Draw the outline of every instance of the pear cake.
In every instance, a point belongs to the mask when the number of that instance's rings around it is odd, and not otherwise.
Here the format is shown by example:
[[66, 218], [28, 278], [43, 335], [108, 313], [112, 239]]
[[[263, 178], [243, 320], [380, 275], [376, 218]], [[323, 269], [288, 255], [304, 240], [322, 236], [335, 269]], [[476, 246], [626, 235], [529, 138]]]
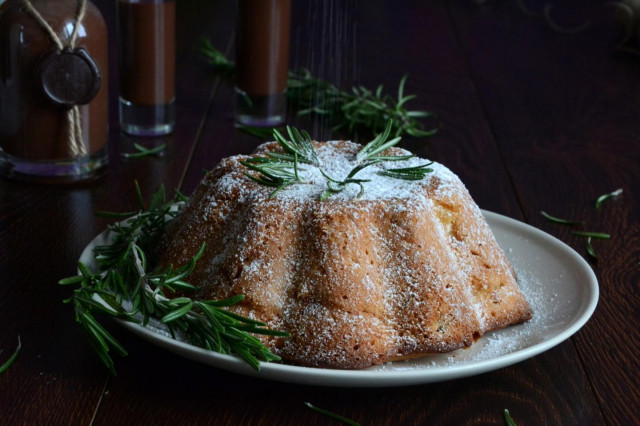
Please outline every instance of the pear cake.
[[[532, 316], [531, 307], [519, 289], [516, 276], [479, 209], [460, 179], [443, 165], [410, 156], [408, 151], [396, 147], [385, 150], [385, 156], [403, 156], [401, 161], [374, 161], [359, 169], [361, 145], [346, 141], [312, 142], [316, 164], [297, 163], [288, 170], [296, 175], [296, 182], [277, 189], [257, 182], [260, 173], [247, 165], [256, 158], [268, 158], [286, 153], [277, 141], [260, 145], [252, 156], [239, 155], [223, 159], [203, 180], [177, 217], [169, 224], [162, 246], [160, 265], [184, 265], [206, 244], [205, 250], [188, 280], [197, 287], [197, 299], [221, 299], [243, 294], [246, 299], [229, 309], [241, 315], [267, 323], [270, 328], [290, 332], [290, 337], [258, 336], [284, 362], [315, 367], [353, 369], [467, 347], [485, 333], [529, 320]], [[427, 163], [429, 172], [418, 178], [400, 179], [384, 172], [422, 167]]]

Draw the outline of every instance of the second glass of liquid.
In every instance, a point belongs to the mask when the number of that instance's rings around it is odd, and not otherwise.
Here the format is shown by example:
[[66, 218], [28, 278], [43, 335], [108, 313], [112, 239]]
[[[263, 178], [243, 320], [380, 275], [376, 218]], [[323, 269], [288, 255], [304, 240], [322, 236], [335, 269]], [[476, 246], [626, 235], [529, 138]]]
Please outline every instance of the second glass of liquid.
[[126, 133], [137, 136], [161, 136], [173, 132], [175, 121], [175, 0], [118, 0], [118, 46], [120, 91], [119, 112], [121, 129]]
[[277, 126], [285, 120], [287, 101], [286, 97], [290, 34], [291, 0], [240, 0], [238, 7], [238, 25], [236, 37], [236, 120], [241, 124], [257, 126]]

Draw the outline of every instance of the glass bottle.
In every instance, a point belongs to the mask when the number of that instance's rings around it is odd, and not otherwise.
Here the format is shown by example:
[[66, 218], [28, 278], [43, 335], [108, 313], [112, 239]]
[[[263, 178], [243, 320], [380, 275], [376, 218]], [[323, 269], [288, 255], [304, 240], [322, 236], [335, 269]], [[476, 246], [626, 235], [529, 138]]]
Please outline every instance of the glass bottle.
[[119, 108], [121, 129], [126, 133], [138, 136], [159, 136], [173, 132], [175, 116], [175, 0], [118, 0], [118, 46], [120, 91]]
[[[108, 66], [107, 29], [100, 11], [88, 0], [75, 34], [75, 43], [70, 44], [76, 26], [81, 0], [30, 0], [34, 13], [29, 12], [22, 1], [10, 1], [3, 4], [0, 16], [0, 175], [14, 179], [48, 183], [64, 183], [98, 177], [108, 161]], [[32, 13], [38, 14], [46, 25], [36, 19]], [[56, 36], [51, 36], [46, 27]], [[60, 44], [54, 43], [54, 37]]]

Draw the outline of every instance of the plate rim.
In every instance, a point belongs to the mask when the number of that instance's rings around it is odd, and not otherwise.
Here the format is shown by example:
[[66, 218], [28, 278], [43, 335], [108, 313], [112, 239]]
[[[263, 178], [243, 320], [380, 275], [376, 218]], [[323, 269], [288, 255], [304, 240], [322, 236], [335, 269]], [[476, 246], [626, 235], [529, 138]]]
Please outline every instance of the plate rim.
[[[596, 275], [587, 261], [572, 248], [557, 238], [535, 227], [504, 215], [480, 209], [492, 229], [496, 225], [519, 231], [514, 233], [528, 235], [562, 250], [580, 271], [585, 273], [585, 281], [580, 285], [583, 289], [581, 305], [570, 323], [555, 335], [542, 341], [511, 352], [494, 357], [477, 361], [470, 361], [459, 365], [385, 370], [375, 369], [345, 370], [310, 367], [270, 362], [262, 362], [260, 371], [254, 369], [236, 356], [216, 353], [164, 335], [138, 324], [124, 320], [116, 319], [123, 327], [148, 341], [185, 358], [228, 371], [258, 378], [305, 385], [344, 387], [390, 387], [405, 386], [438, 382], [473, 376], [506, 367], [518, 363], [547, 351], [568, 339], [584, 326], [594, 313], [599, 299], [599, 288]], [[109, 231], [105, 230], [92, 239], [83, 250], [79, 260], [88, 259], [94, 263], [92, 250], [99, 240], [107, 237]]]

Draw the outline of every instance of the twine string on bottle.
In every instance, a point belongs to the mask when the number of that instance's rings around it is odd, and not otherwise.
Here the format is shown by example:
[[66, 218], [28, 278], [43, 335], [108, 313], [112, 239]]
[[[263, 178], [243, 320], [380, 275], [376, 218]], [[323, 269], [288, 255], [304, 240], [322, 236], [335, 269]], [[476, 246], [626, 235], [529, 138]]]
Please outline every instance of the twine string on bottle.
[[[78, 0], [78, 9], [76, 14], [75, 23], [72, 33], [65, 44], [49, 24], [35, 8], [32, 4], [30, 0], [23, 0], [27, 11], [40, 25], [47, 33], [52, 42], [60, 52], [65, 48], [74, 49], [77, 41], [79, 28], [86, 13], [86, 0]], [[87, 151], [83, 138], [80, 109], [78, 105], [75, 105], [67, 111], [67, 120], [69, 139], [69, 146], [71, 157], [86, 155]]]

